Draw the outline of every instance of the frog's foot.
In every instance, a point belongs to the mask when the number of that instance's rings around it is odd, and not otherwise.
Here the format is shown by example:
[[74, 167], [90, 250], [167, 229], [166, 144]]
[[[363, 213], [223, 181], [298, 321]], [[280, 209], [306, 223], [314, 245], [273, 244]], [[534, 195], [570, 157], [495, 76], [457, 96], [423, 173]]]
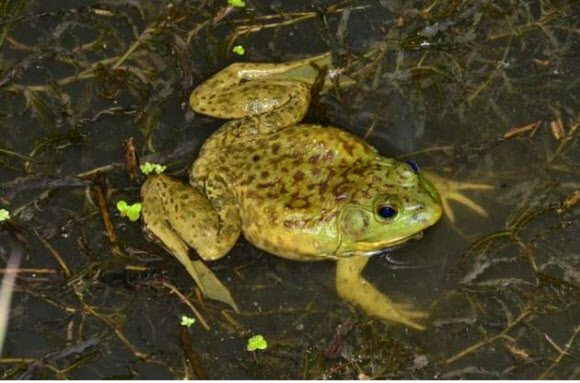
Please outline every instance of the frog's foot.
[[[357, 83], [353, 79], [343, 74], [344, 68], [335, 68], [332, 63], [332, 57], [330, 51], [323, 54], [295, 61], [288, 62], [280, 64], [272, 64], [275, 65], [286, 66], [283, 72], [272, 74], [267, 77], [271, 79], [291, 80], [304, 82], [312, 86], [323, 78], [318, 77], [325, 73], [324, 83], [322, 87], [322, 91], [326, 91], [335, 84], [341, 87], [349, 86]], [[326, 73], [322, 71], [324, 68], [328, 69]]]
[[440, 195], [443, 208], [445, 214], [453, 224], [455, 221], [455, 215], [449, 203], [451, 201], [455, 201], [471, 209], [483, 217], [487, 217], [488, 215], [487, 211], [480, 205], [459, 191], [464, 190], [490, 190], [494, 189], [494, 186], [489, 184], [460, 182], [454, 181], [437, 175], [431, 172], [426, 171], [422, 171], [426, 178], [434, 184]]
[[425, 326], [417, 322], [416, 320], [428, 318], [429, 314], [415, 309], [412, 304], [398, 303], [392, 302], [389, 297], [380, 292], [365, 279], [361, 275], [362, 271], [370, 258], [366, 256], [355, 256], [351, 258], [337, 260], [336, 283], [337, 293], [344, 299], [362, 308], [367, 314], [378, 317], [387, 321], [399, 323], [418, 330], [424, 330]]

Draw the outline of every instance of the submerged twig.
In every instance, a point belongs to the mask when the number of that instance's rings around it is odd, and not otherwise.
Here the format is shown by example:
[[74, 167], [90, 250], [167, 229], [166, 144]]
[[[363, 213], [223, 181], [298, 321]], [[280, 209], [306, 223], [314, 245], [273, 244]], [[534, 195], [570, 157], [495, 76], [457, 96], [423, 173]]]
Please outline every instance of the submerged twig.
[[118, 246], [116, 234], [110, 216], [107, 205], [106, 200], [104, 189], [104, 175], [101, 173], [97, 173], [97, 177], [95, 181], [95, 191], [97, 195], [98, 202], [104, 225], [106, 229], [111, 246], [113, 255], [120, 256], [121, 252]]
[[206, 330], [210, 330], [209, 326], [199, 311], [195, 307], [189, 299], [177, 289], [177, 287], [166, 281], [150, 281], [148, 282], [144, 282], [144, 284], [149, 285], [161, 285], [169, 289], [178, 296], [183, 303], [189, 307], [200, 322], [200, 323]]
[[49, 251], [51, 254], [55, 259], [63, 271], [65, 275], [67, 278], [71, 275], [71, 271], [70, 269], [58, 251], [39, 233], [34, 229], [33, 228], [33, 232], [35, 235], [43, 244]]
[[558, 356], [554, 359], [550, 365], [543, 373], [538, 376], [537, 380], [542, 380], [546, 379], [553, 369], [557, 367], [564, 357], [570, 356], [569, 351], [573, 344], [577, 336], [580, 332], [580, 325], [577, 325], [568, 341], [564, 347], [564, 349], [562, 349], [556, 345], [555, 345], [558, 352]]
[[506, 326], [506, 328], [499, 333], [493, 336], [487, 338], [470, 346], [444, 361], [445, 364], [450, 364], [478, 350], [483, 347], [492, 343], [499, 339], [505, 338], [508, 333], [521, 323], [529, 316], [533, 313], [531, 309], [528, 309], [521, 312], [519, 316]]
[[197, 379], [202, 380], [207, 379], [207, 375], [204, 369], [198, 354], [195, 350], [192, 343], [190, 334], [185, 327], [181, 327], [181, 330], [179, 334], [180, 340], [181, 345], [184, 350], [189, 361], [196, 375]]

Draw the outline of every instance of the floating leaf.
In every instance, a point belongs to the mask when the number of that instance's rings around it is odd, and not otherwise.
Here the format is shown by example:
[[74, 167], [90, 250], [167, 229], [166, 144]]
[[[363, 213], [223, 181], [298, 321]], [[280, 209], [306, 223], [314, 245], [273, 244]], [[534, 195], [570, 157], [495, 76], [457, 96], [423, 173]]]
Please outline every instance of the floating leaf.
[[188, 328], [196, 322], [195, 318], [192, 318], [182, 314], [180, 326], [181, 325], [182, 326], [188, 327]]
[[2, 222], [10, 219], [10, 214], [8, 210], [4, 209], [0, 209], [0, 222]]
[[142, 209], [142, 205], [140, 203], [136, 203], [132, 205], [131, 205], [127, 211], [127, 215], [130, 220], [133, 221], [137, 221], [140, 217], [140, 213]]
[[239, 55], [243, 55], [245, 54], [245, 50], [243, 46], [239, 45], [237, 46], [236, 46], [231, 50], [235, 53]]
[[140, 217], [140, 213], [142, 209], [141, 203], [136, 203], [132, 205], [128, 205], [126, 201], [122, 200], [117, 203], [116, 206], [122, 217], [128, 217], [132, 221], [137, 221]]
[[257, 335], [252, 337], [248, 340], [247, 349], [248, 351], [263, 350], [267, 348], [267, 342], [263, 336], [261, 335]]
[[146, 162], [145, 164], [140, 165], [140, 170], [141, 170], [143, 174], [148, 175], [152, 173], [159, 174], [163, 173], [166, 170], [167, 166], [162, 165], [155, 163]]
[[234, 7], [242, 8], [246, 6], [246, 3], [242, 0], [228, 0], [228, 4]]
[[123, 215], [127, 209], [128, 207], [128, 205], [126, 201], [122, 200], [118, 202], [116, 206], [117, 206], [118, 211]]

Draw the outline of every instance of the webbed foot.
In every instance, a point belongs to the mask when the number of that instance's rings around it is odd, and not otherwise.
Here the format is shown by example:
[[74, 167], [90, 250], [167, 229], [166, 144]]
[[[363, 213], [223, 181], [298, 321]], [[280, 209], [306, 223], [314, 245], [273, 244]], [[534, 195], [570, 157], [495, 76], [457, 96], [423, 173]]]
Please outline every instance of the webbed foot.
[[482, 206], [460, 192], [462, 190], [490, 190], [495, 189], [493, 185], [481, 183], [471, 183], [454, 181], [437, 175], [428, 171], [422, 170], [422, 173], [434, 184], [440, 195], [443, 208], [445, 214], [453, 224], [455, 221], [455, 214], [450, 206], [449, 202], [453, 200], [471, 209], [483, 217], [487, 217], [488, 213]]
[[337, 261], [336, 282], [337, 293], [344, 299], [362, 308], [367, 314], [392, 322], [399, 323], [417, 330], [424, 330], [425, 326], [417, 322], [417, 320], [428, 318], [429, 313], [416, 310], [412, 304], [402, 303], [395, 303], [387, 296], [379, 291], [360, 275], [370, 257], [365, 256], [355, 256], [350, 258], [341, 259]]

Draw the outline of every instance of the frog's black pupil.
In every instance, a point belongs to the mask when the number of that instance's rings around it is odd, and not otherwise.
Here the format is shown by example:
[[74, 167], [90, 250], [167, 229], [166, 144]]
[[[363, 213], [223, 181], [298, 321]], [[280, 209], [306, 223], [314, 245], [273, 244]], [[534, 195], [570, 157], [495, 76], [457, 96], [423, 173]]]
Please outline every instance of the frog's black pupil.
[[414, 161], [408, 160], [406, 161], [405, 161], [412, 169], [414, 172], [418, 174], [419, 172], [419, 166]]
[[397, 210], [390, 206], [383, 206], [378, 209], [378, 214], [383, 218], [388, 219], [393, 217], [397, 214]]

